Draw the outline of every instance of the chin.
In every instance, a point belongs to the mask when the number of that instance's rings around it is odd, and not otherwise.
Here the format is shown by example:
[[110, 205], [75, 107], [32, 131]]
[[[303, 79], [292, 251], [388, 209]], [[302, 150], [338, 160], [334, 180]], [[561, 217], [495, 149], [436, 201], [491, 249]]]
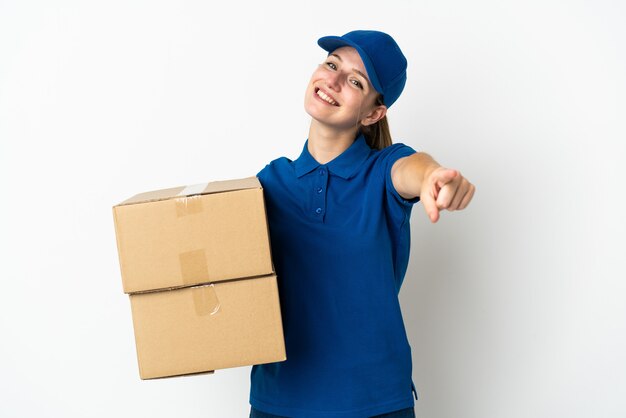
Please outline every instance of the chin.
[[319, 120], [320, 117], [322, 117], [320, 110], [318, 106], [315, 106], [318, 104], [310, 97], [306, 97], [304, 101], [304, 109], [307, 114], [313, 118]]
[[305, 112], [311, 117], [317, 119], [319, 119], [321, 115], [319, 113], [316, 109], [312, 108], [309, 104], [305, 103], [304, 108]]

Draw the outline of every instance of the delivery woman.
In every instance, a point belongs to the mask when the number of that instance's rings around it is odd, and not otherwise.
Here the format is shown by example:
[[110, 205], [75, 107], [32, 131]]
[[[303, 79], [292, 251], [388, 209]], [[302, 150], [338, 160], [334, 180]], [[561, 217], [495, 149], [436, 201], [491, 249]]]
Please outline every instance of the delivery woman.
[[396, 101], [405, 86], [407, 61], [393, 38], [379, 31], [352, 31], [340, 37], [330, 36], [319, 39], [318, 44], [330, 54], [314, 72], [306, 89], [304, 106], [311, 119], [309, 134], [299, 157], [293, 161], [284, 157], [274, 160], [258, 173], [265, 194], [274, 265], [278, 278], [287, 357], [287, 361], [253, 366], [251, 373], [250, 417], [338, 418], [393, 417], [414, 417], [413, 407], [417, 394], [411, 378], [412, 367], [411, 350], [405, 331], [398, 295], [408, 265], [410, 238], [409, 220], [413, 204], [421, 200], [431, 220], [436, 223], [440, 210], [463, 210], [473, 197], [474, 187], [457, 171], [441, 167], [429, 156], [401, 143], [392, 144], [386, 119], [387, 109]]

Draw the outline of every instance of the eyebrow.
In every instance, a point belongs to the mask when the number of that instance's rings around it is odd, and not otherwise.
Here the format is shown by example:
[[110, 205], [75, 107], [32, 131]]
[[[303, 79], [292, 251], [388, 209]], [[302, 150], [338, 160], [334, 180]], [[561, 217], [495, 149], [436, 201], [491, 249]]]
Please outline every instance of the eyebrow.
[[[366, 75], [362, 73], [362, 72], [355, 68], [351, 69], [362, 77], [371, 85], [371, 83]], [[337, 58], [340, 62], [344, 62], [343, 61], [340, 56], [334, 53], [330, 53], [329, 56], [333, 56]]]

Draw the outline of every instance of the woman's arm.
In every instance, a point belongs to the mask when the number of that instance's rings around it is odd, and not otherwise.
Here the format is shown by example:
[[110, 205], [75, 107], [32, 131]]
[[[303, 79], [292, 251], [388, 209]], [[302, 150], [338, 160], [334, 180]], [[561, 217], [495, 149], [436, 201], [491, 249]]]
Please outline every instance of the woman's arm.
[[475, 191], [475, 186], [462, 176], [458, 170], [448, 169], [441, 166], [428, 154], [422, 152], [418, 152], [409, 156], [398, 159], [392, 167], [391, 173], [393, 185], [398, 193], [407, 200], [419, 196], [422, 203], [432, 223], [439, 219], [439, 211], [445, 209], [451, 211], [464, 209], [470, 202]]

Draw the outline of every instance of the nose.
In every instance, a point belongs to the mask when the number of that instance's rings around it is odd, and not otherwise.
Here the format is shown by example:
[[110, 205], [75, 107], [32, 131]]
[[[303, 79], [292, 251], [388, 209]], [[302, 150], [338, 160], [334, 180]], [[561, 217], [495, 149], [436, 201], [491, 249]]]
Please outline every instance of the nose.
[[329, 74], [326, 80], [326, 83], [329, 88], [335, 91], [339, 91], [340, 87], [340, 80], [341, 74], [338, 72], [334, 72]]

